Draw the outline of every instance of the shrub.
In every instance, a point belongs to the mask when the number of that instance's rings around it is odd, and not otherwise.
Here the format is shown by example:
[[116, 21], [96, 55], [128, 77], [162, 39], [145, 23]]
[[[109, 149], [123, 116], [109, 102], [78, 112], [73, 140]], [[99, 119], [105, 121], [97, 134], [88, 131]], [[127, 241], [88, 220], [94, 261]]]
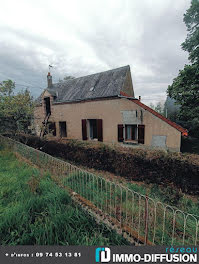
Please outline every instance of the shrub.
[[41, 140], [39, 137], [23, 135], [18, 136], [18, 140], [30, 146], [41, 150], [51, 155], [70, 161], [74, 162], [77, 164], [91, 168], [108, 171], [115, 174], [122, 176], [130, 180], [139, 181], [143, 181], [147, 183], [155, 183], [176, 188], [190, 194], [199, 194], [199, 156], [195, 154], [169, 153], [162, 151], [153, 150], [113, 148], [103, 145], [80, 144], [75, 141], [68, 141], [65, 143], [60, 143], [53, 141]]

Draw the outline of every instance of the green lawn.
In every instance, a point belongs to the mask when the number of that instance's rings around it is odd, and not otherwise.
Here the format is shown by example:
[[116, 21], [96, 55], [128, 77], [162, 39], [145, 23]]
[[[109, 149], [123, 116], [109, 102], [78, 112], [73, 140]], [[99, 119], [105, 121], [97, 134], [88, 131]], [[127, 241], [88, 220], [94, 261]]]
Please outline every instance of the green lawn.
[[51, 179], [50, 175], [46, 174], [41, 178], [40, 172], [36, 169], [19, 160], [11, 153], [1, 148], [0, 151], [0, 235], [0, 245], [122, 245], [129, 244], [122, 237], [111, 231], [104, 226], [96, 224], [94, 220], [84, 212], [72, 203], [71, 199], [67, 192], [56, 185]]

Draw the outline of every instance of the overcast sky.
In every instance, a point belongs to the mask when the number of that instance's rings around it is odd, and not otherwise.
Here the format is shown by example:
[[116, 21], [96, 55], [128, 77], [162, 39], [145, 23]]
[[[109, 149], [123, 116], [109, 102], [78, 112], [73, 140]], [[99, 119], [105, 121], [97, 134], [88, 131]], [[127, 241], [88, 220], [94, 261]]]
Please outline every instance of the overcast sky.
[[17, 89], [21, 89], [27, 85], [34, 96], [38, 96], [46, 86], [46, 77], [49, 64], [53, 65], [52, 73], [54, 82], [67, 75], [78, 77], [127, 65], [130, 65], [136, 98], [140, 95], [146, 104], [163, 100], [166, 96], [166, 90], [168, 86], [187, 62], [187, 53], [183, 51], [180, 46], [186, 37], [186, 29], [183, 19], [183, 15], [190, 5], [190, 0], [55, 0], [5, 0], [0, 0], [1, 13], [0, 18], [0, 81], [10, 78], [17, 83]]

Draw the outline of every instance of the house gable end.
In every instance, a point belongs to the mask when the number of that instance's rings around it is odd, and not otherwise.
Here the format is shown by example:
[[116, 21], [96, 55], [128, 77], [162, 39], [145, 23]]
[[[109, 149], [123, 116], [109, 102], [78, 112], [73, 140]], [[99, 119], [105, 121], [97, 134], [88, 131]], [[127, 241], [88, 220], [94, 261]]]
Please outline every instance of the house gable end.
[[120, 94], [124, 93], [125, 94], [126, 94], [131, 97], [134, 97], [134, 92], [132, 80], [130, 69], [130, 67], [126, 74], [126, 76], [123, 87], [122, 88], [120, 91]]
[[177, 123], [173, 122], [160, 114], [151, 108], [146, 105], [142, 103], [137, 99], [128, 99], [130, 100], [139, 106], [151, 113], [155, 116], [159, 118], [163, 121], [165, 122], [176, 129], [181, 132], [183, 136], [188, 136], [188, 132], [187, 129], [185, 129], [179, 125]]
[[49, 97], [53, 96], [46, 90], [42, 93], [42, 98]]

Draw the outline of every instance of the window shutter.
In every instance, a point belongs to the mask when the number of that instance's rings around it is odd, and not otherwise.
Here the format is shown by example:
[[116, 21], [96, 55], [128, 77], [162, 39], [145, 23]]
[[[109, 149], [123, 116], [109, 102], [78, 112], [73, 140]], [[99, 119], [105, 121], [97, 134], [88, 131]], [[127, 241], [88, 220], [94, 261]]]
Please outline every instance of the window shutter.
[[97, 133], [98, 141], [103, 141], [103, 124], [102, 119], [97, 119]]
[[83, 140], [87, 140], [87, 120], [86, 119], [82, 119], [82, 138]]
[[123, 132], [123, 127], [125, 127], [121, 124], [119, 124], [118, 127], [118, 140], [119, 142], [123, 142], [124, 141]]
[[145, 125], [138, 125], [138, 143], [144, 144], [145, 130]]

